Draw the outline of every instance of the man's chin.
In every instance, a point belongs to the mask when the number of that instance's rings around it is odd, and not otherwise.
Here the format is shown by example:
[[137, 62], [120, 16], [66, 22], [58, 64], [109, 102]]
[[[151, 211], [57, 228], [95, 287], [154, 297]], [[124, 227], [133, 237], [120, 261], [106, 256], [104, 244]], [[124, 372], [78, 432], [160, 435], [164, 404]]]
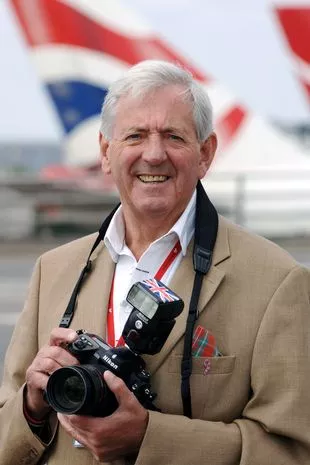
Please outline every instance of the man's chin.
[[166, 218], [168, 214], [169, 216], [170, 211], [169, 207], [164, 199], [163, 200], [155, 199], [151, 199], [153, 200], [148, 200], [145, 202], [140, 202], [135, 204], [135, 209], [139, 212], [142, 219], [153, 218], [159, 218], [161, 217]]

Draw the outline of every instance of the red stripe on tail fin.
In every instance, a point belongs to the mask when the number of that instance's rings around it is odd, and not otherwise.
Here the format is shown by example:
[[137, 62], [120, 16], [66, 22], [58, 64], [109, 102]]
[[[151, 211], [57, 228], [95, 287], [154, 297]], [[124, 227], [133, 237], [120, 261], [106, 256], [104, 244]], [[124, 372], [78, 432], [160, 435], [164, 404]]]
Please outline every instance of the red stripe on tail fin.
[[237, 135], [243, 124], [245, 120], [247, 113], [243, 108], [239, 106], [235, 106], [227, 113], [221, 118], [217, 121], [216, 128], [219, 140], [219, 147], [221, 151], [225, 150], [225, 149]]
[[289, 46], [294, 56], [296, 62], [295, 67], [299, 80], [304, 89], [310, 103], [310, 7], [288, 8], [290, 7], [278, 7], [275, 11], [285, 35]]
[[305, 62], [310, 63], [310, 7], [308, 8], [277, 8], [276, 12], [286, 36], [288, 42], [293, 52]]

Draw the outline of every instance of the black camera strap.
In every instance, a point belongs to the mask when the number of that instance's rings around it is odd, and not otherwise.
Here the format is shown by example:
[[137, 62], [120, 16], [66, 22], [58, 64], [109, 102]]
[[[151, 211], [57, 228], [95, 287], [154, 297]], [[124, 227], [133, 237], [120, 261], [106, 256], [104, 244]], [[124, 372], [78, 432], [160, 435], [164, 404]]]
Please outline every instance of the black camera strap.
[[92, 247], [87, 259], [86, 263], [81, 272], [77, 282], [75, 286], [71, 296], [67, 307], [60, 322], [59, 327], [69, 328], [74, 315], [78, 294], [86, 277], [90, 274], [92, 267], [92, 263], [90, 259], [91, 255], [101, 242], [104, 238], [109, 225], [117, 209], [119, 208], [120, 204], [118, 204], [111, 212], [106, 218], [101, 226], [97, 237]]
[[197, 187], [197, 201], [196, 206], [195, 229], [193, 260], [195, 275], [192, 293], [190, 301], [189, 310], [186, 326], [184, 342], [183, 355], [181, 367], [181, 393], [183, 405], [183, 414], [191, 419], [192, 416], [190, 382], [190, 378], [192, 371], [192, 343], [194, 327], [196, 321], [198, 317], [198, 310], [197, 310], [202, 283], [204, 277], [208, 272], [211, 266], [213, 250], [216, 240], [218, 228], [218, 215], [215, 208], [209, 199], [201, 183], [202, 182], [198, 182]]
[[[211, 267], [212, 256], [218, 229], [218, 215], [215, 208], [209, 199], [200, 181], [197, 184], [197, 193], [193, 258], [193, 264], [195, 275], [188, 316], [186, 326], [183, 355], [181, 369], [181, 391], [184, 415], [191, 418], [192, 414], [191, 403], [190, 382], [190, 378], [192, 371], [192, 342], [194, 326], [198, 316], [197, 308], [203, 279]], [[68, 328], [74, 315], [78, 294], [86, 278], [90, 273], [92, 269], [91, 255], [104, 238], [109, 225], [119, 205], [117, 205], [107, 217], [101, 226], [97, 237], [88, 256], [86, 263], [80, 274], [71, 296], [67, 307], [59, 325], [61, 327]]]

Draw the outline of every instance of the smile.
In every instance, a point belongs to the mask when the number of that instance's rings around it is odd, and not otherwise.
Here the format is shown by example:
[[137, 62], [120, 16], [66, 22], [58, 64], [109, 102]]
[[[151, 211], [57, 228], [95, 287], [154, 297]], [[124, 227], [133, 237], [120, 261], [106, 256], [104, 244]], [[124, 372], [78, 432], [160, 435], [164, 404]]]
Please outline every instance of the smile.
[[163, 182], [169, 179], [169, 177], [168, 176], [160, 175], [139, 175], [138, 177], [142, 182], [146, 183]]

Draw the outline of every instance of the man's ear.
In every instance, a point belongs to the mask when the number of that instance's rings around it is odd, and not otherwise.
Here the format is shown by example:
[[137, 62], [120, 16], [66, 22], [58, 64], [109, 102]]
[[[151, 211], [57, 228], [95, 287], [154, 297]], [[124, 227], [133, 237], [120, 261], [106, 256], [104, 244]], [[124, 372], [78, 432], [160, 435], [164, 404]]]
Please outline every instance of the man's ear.
[[202, 179], [206, 174], [210, 167], [215, 155], [217, 149], [218, 143], [216, 134], [213, 131], [209, 136], [201, 145], [200, 153], [199, 172], [199, 179]]
[[108, 154], [109, 142], [101, 132], [99, 134], [100, 156], [101, 154], [101, 165], [102, 171], [106, 174], [111, 174], [111, 170], [109, 156]]

